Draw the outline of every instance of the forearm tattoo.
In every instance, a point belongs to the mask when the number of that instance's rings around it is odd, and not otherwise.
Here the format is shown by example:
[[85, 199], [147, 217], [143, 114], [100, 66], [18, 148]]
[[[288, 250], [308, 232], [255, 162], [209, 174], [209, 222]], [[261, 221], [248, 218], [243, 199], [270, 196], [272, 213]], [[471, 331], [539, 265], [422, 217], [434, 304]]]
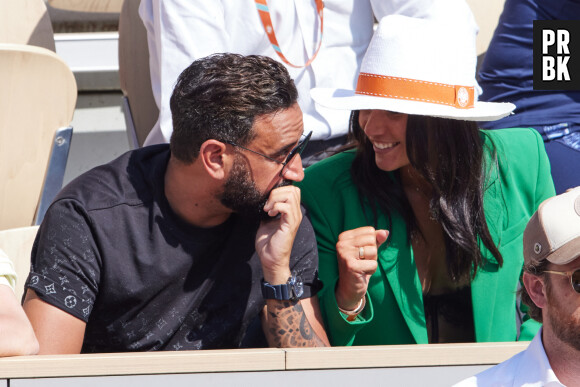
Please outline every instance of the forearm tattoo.
[[269, 345], [275, 347], [281, 348], [300, 347], [306, 347], [325, 346], [324, 342], [316, 335], [305, 314], [300, 302], [282, 301], [278, 301], [268, 304], [266, 322], [267, 326], [264, 330], [266, 334]]

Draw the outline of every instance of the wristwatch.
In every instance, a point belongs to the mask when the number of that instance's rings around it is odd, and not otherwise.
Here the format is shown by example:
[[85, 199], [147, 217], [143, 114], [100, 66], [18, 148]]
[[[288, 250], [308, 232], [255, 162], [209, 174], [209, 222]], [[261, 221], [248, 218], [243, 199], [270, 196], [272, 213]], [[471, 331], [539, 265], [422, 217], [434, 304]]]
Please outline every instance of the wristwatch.
[[272, 285], [266, 281], [262, 280], [262, 294], [265, 299], [288, 300], [295, 301], [299, 299], [302, 295], [304, 291], [303, 286], [302, 278], [294, 273], [288, 280], [286, 284]]

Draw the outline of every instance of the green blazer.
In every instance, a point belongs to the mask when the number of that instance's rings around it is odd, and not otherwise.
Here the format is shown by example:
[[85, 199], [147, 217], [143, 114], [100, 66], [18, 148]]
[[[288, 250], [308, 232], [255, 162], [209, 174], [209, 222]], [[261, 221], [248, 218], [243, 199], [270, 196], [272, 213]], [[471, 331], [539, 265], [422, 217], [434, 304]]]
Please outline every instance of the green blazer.
[[[399, 214], [393, 213], [388, 240], [378, 249], [378, 269], [370, 279], [367, 294], [367, 306], [354, 322], [348, 322], [343, 314], [338, 311], [334, 291], [338, 276], [336, 257], [336, 244], [338, 236], [343, 231], [370, 225], [365, 218], [356, 187], [351, 179], [350, 168], [355, 155], [354, 151], [347, 151], [324, 160], [306, 169], [305, 178], [300, 184], [303, 203], [307, 208], [317, 236], [319, 255], [319, 275], [325, 285], [319, 294], [325, 325], [332, 345], [374, 345], [424, 343], [428, 342], [421, 287], [404, 221]], [[541, 325], [525, 316], [519, 330], [516, 316], [520, 311], [517, 306], [516, 294], [523, 264], [522, 235], [528, 220], [542, 201], [555, 194], [549, 163], [542, 139], [535, 130], [525, 128], [490, 131], [482, 131], [486, 150], [487, 187], [484, 193], [484, 210], [490, 232], [504, 259], [502, 268], [486, 248], [480, 243], [482, 253], [489, 262], [479, 269], [471, 285], [476, 342], [497, 341], [531, 340]], [[380, 216], [377, 227], [387, 229], [388, 222], [385, 216]], [[489, 151], [492, 142], [497, 152], [495, 156]]]

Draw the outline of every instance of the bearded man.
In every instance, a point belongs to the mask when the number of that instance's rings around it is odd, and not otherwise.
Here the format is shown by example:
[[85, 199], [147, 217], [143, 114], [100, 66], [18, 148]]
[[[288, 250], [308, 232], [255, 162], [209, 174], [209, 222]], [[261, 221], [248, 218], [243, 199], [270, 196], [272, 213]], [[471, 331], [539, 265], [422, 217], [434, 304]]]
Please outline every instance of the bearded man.
[[529, 308], [529, 316], [544, 324], [526, 350], [500, 364], [461, 382], [457, 386], [580, 386], [580, 284], [580, 186], [563, 194], [545, 200], [527, 224], [523, 238], [525, 263], [523, 277], [522, 300]]
[[180, 75], [171, 99], [174, 129], [170, 144], [147, 147], [129, 152], [112, 162], [89, 171], [64, 188], [49, 209], [39, 230], [33, 250], [24, 308], [36, 332], [42, 353], [116, 352], [131, 351], [208, 349], [271, 346], [283, 347], [328, 345], [319, 310], [316, 295], [319, 285], [317, 275], [318, 255], [313, 230], [300, 205], [300, 190], [289, 183], [302, 180], [303, 172], [300, 154], [307, 144], [295, 86], [284, 66], [267, 57], [218, 54], [195, 61]]

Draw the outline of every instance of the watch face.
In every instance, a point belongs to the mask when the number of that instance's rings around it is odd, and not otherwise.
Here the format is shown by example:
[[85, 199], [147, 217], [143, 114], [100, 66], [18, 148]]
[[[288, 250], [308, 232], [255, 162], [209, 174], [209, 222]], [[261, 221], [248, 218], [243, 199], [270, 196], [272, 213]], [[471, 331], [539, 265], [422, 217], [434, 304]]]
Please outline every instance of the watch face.
[[293, 298], [297, 299], [301, 297], [304, 292], [303, 282], [300, 276], [293, 276], [290, 281], [293, 289], [294, 296]]

